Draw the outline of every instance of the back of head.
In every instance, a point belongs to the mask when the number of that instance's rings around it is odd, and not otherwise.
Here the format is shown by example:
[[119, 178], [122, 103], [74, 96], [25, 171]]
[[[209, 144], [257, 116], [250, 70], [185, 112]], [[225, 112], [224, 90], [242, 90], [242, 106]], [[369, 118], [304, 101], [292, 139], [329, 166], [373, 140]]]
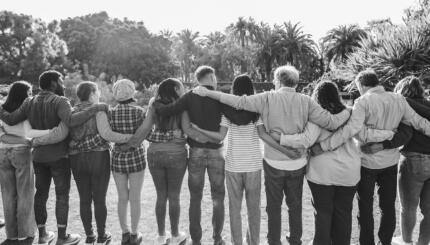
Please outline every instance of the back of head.
[[116, 81], [113, 85], [112, 90], [115, 100], [121, 103], [134, 102], [134, 94], [136, 91], [134, 82], [128, 79], [123, 79]]
[[370, 69], [369, 69], [362, 71], [357, 75], [356, 80], [361, 86], [370, 87], [375, 87], [379, 85], [379, 80], [377, 75], [375, 71]]
[[98, 87], [96, 83], [90, 81], [86, 81], [78, 84], [77, 89], [77, 95], [80, 101], [83, 102], [87, 101], [90, 99], [90, 95], [95, 92], [97, 91]]
[[424, 97], [425, 91], [419, 78], [418, 78], [414, 76], [407, 76], [398, 82], [395, 88], [394, 87], [394, 92], [402, 95], [407, 98], [419, 99], [423, 99]]
[[255, 93], [251, 78], [248, 75], [244, 74], [236, 77], [235, 78], [233, 81], [232, 88], [232, 92], [233, 94], [238, 96], [247, 95], [251, 95]]
[[320, 81], [322, 82], [318, 83], [314, 90], [313, 94], [313, 98], [320, 106], [328, 111], [333, 114], [337, 114], [344, 110], [346, 108], [345, 106], [341, 101], [337, 85], [331, 81]]
[[25, 81], [18, 81], [13, 83], [10, 87], [9, 91], [8, 96], [5, 103], [2, 106], [6, 111], [10, 113], [14, 111], [20, 107], [24, 101], [24, 100], [28, 98], [31, 91], [32, 86], [27, 82]]
[[274, 75], [275, 80], [279, 82], [281, 85], [289, 87], [295, 87], [299, 82], [299, 71], [293, 66], [292, 66], [286, 65], [288, 66], [283, 66], [279, 67], [275, 70]]
[[215, 71], [212, 67], [208, 66], [200, 66], [196, 69], [195, 74], [195, 76], [198, 82], [200, 83], [204, 82], [203, 81], [208, 75], [216, 73], [215, 72]]
[[[158, 88], [156, 96], [156, 101], [165, 105], [175, 102], [180, 97], [177, 92], [180, 87], [184, 85], [178, 79], [172, 78], [167, 78], [161, 82]], [[157, 115], [157, 125], [159, 129], [164, 131], [171, 130], [173, 125], [172, 124], [175, 120], [179, 123], [180, 114], [175, 116], [164, 117], [160, 115]]]
[[57, 82], [61, 77], [62, 79], [62, 74], [57, 71], [53, 70], [49, 70], [44, 72], [39, 76], [39, 85], [42, 90], [49, 90], [51, 87], [52, 82]]

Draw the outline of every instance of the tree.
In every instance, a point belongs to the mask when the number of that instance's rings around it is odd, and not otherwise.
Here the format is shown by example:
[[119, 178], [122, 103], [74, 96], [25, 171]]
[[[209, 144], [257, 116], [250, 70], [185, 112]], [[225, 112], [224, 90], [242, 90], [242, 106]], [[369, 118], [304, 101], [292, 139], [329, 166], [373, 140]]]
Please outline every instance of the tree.
[[259, 32], [256, 36], [256, 40], [258, 44], [258, 49], [256, 58], [257, 64], [261, 67], [262, 81], [271, 81], [271, 76], [273, 65], [278, 58], [279, 60], [279, 56], [282, 50], [281, 39], [281, 35], [279, 30], [271, 27], [264, 23], [260, 24]]
[[195, 67], [195, 63], [199, 50], [199, 45], [197, 44], [197, 40], [199, 37], [199, 32], [194, 32], [188, 29], [185, 29], [178, 33], [175, 39], [174, 44], [174, 54], [178, 61], [179, 61], [182, 73], [182, 78], [184, 82], [190, 82], [191, 78], [191, 74]]
[[325, 44], [327, 48], [327, 58], [329, 63], [333, 61], [336, 62], [342, 62], [346, 60], [348, 55], [353, 52], [354, 48], [359, 47], [361, 39], [367, 36], [366, 32], [357, 25], [351, 25], [347, 26], [345, 25], [341, 25], [328, 31], [327, 35], [322, 39]]
[[60, 39], [56, 34], [51, 32], [46, 24], [39, 19], [35, 19], [30, 15], [17, 14], [7, 11], [0, 11], [0, 77], [6, 79], [10, 82], [19, 79], [27, 80], [34, 83], [38, 80], [40, 73], [49, 68], [53, 68], [56, 64], [58, 66], [54, 68], [60, 68], [68, 51], [65, 42]]

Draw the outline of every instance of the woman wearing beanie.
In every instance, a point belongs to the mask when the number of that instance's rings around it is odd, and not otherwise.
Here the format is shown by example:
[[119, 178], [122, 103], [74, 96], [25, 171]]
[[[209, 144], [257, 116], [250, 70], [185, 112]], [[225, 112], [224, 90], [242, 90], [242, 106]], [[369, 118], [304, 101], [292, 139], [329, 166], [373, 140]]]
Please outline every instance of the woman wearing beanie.
[[[143, 144], [125, 151], [121, 151], [118, 144], [115, 144], [112, 153], [112, 159], [111, 168], [118, 192], [118, 213], [120, 224], [122, 231], [122, 240], [121, 244], [127, 244], [134, 245], [142, 243], [142, 236], [138, 231], [138, 227], [141, 214], [141, 192], [143, 184], [144, 174], [144, 170], [146, 166], [145, 155], [145, 149]], [[109, 120], [113, 131], [124, 134], [134, 134], [144, 120], [145, 116], [144, 110], [140, 107], [134, 105], [135, 99], [133, 98], [135, 91], [135, 86], [133, 82], [125, 78], [114, 83], [113, 88], [113, 94], [115, 99], [119, 104], [111, 110], [109, 114]], [[130, 204], [131, 230], [127, 221], [127, 207], [129, 202]]]

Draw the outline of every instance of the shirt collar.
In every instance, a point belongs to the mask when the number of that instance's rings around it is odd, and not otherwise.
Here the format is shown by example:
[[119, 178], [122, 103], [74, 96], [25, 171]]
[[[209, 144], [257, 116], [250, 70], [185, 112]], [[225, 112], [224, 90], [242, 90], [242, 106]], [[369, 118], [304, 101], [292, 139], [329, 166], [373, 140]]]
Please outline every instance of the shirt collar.
[[292, 93], [296, 92], [296, 89], [291, 87], [282, 87], [277, 90], [280, 92], [285, 93], [287, 92]]
[[385, 90], [383, 86], [379, 85], [377, 86], [372, 88], [368, 90], [367, 90], [365, 94], [378, 93], [386, 92], [385, 91]]

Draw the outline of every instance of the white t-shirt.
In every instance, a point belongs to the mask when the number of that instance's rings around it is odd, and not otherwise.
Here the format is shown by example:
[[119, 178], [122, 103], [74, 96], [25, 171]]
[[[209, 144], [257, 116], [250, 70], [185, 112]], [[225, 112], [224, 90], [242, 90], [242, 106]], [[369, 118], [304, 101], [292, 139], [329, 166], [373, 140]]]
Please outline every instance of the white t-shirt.
[[225, 160], [225, 170], [232, 172], [254, 172], [262, 169], [262, 156], [259, 135], [258, 136], [257, 126], [263, 124], [260, 119], [256, 122], [251, 122], [246, 125], [239, 126], [233, 123], [224, 116], [223, 115], [220, 125], [221, 126], [228, 128], [227, 143], [227, 150]]

